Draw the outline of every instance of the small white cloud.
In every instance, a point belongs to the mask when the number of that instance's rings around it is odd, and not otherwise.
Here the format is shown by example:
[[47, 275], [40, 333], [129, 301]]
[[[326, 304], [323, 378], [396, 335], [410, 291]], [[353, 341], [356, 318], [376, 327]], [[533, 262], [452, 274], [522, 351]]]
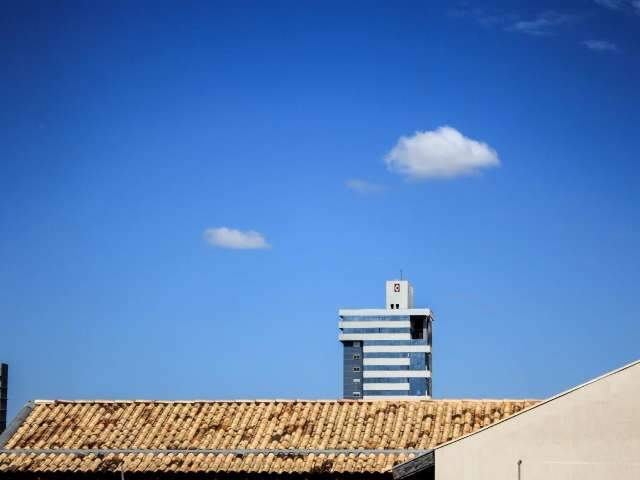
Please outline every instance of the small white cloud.
[[206, 242], [216, 247], [234, 249], [261, 249], [270, 248], [263, 235], [255, 231], [242, 231], [225, 227], [218, 227], [206, 229], [203, 236]]
[[603, 7], [608, 8], [613, 10], [617, 10], [623, 8], [625, 1], [626, 0], [595, 0], [595, 3]]
[[364, 194], [379, 193], [384, 191], [384, 187], [381, 185], [369, 182], [364, 180], [358, 179], [350, 179], [345, 183], [348, 188], [358, 193]]
[[578, 19], [577, 15], [563, 14], [552, 11], [546, 11], [529, 20], [521, 20], [513, 23], [506, 29], [526, 34], [536, 36], [548, 36], [554, 34], [553, 30], [558, 27], [565, 24], [570, 23]]
[[614, 43], [604, 40], [588, 40], [583, 42], [583, 45], [592, 50], [598, 52], [610, 52], [614, 53], [615, 52], [619, 52], [619, 47]]
[[603, 7], [613, 10], [625, 12], [633, 11], [637, 14], [640, 14], [640, 0], [595, 0], [595, 3]]
[[[562, 13], [557, 11], [549, 10], [538, 13], [533, 16], [525, 17], [518, 13], [510, 12], [496, 8], [488, 9], [480, 7], [463, 7], [448, 11], [451, 16], [474, 19], [480, 24], [486, 27], [492, 27], [501, 28], [507, 31], [542, 37], [554, 35], [560, 28], [568, 24], [579, 21], [584, 17], [580, 14], [570, 13]], [[608, 0], [614, 3], [617, 0]], [[636, 1], [640, 2], [640, 0], [631, 0]]]
[[483, 168], [499, 166], [500, 162], [496, 151], [484, 143], [466, 137], [453, 127], [443, 126], [433, 131], [416, 132], [412, 137], [401, 137], [395, 146], [384, 159], [389, 170], [405, 176], [411, 179], [446, 178], [475, 173]]

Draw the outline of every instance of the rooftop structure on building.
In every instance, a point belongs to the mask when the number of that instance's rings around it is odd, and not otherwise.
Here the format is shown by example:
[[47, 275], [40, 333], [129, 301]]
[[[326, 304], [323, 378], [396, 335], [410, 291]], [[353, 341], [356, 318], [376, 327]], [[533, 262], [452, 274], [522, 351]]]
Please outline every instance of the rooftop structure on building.
[[430, 399], [432, 395], [432, 331], [433, 315], [429, 308], [415, 308], [413, 300], [413, 288], [407, 280], [391, 280], [386, 282], [385, 308], [370, 309], [339, 309], [339, 339], [343, 346], [343, 397], [349, 399], [386, 400]]

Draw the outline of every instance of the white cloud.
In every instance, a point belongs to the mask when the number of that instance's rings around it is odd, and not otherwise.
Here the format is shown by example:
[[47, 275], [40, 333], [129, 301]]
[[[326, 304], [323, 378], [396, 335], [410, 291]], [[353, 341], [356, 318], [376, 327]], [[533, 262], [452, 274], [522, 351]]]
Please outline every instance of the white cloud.
[[270, 248], [263, 235], [255, 231], [242, 231], [225, 227], [218, 227], [206, 229], [203, 235], [206, 242], [216, 247], [234, 249], [261, 249]]
[[474, 173], [483, 168], [499, 166], [500, 162], [496, 151], [484, 143], [466, 137], [454, 128], [447, 126], [443, 126], [433, 131], [416, 132], [412, 137], [401, 137], [395, 146], [384, 159], [389, 170], [405, 176], [410, 179], [447, 178]]
[[625, 0], [595, 0], [595, 3], [606, 8], [616, 10], [620, 9], [624, 6]]
[[583, 42], [583, 45], [592, 50], [598, 52], [618, 52], [619, 50], [618, 46], [614, 43], [604, 40], [588, 40]]
[[552, 11], [546, 11], [529, 20], [522, 20], [515, 22], [508, 27], [509, 30], [535, 36], [548, 36], [553, 34], [553, 29], [565, 24], [572, 22], [578, 19], [577, 15], [563, 14]]
[[345, 183], [348, 188], [358, 193], [364, 194], [377, 193], [384, 191], [384, 187], [381, 185], [369, 182], [365, 180], [357, 179], [350, 179]]
[[635, 11], [635, 13], [640, 14], [640, 0], [595, 0], [595, 3], [603, 7], [607, 8], [611, 10], [622, 11]]
[[[550, 10], [540, 12], [532, 16], [523, 16], [522, 14], [511, 11], [511, 12], [495, 8], [489, 9], [478, 7], [463, 7], [448, 11], [451, 16], [462, 18], [469, 18], [474, 20], [486, 27], [490, 27], [501, 28], [507, 31], [542, 37], [554, 35], [561, 28], [572, 23], [578, 22], [584, 18], [583, 14], [561, 12]], [[615, 3], [629, 0], [601, 0], [604, 2], [610, 2]], [[631, 1], [640, 3], [640, 0], [630, 0]]]

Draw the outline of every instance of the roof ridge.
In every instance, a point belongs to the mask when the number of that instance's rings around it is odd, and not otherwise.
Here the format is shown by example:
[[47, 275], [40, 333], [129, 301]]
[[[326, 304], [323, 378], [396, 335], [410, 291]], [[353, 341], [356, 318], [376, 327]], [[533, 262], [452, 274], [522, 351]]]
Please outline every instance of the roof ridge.
[[524, 398], [445, 398], [441, 399], [417, 399], [371, 400], [339, 399], [221, 399], [202, 399], [186, 400], [182, 399], [170, 400], [130, 399], [37, 399], [32, 402], [37, 405], [43, 404], [78, 403], [100, 403], [111, 404], [124, 403], [175, 404], [220, 403], [398, 403], [403, 402], [410, 403], [421, 402], [448, 403], [465, 402], [537, 402], [543, 401], [540, 399]]
[[29, 455], [49, 454], [62, 455], [66, 454], [77, 455], [83, 455], [94, 454], [98, 455], [113, 454], [134, 454], [138, 453], [147, 454], [209, 454], [256, 455], [260, 454], [287, 455], [336, 454], [352, 453], [361, 455], [378, 454], [425, 453], [433, 450], [429, 448], [420, 448], [409, 447], [405, 448], [16, 448], [0, 449], [0, 454]]

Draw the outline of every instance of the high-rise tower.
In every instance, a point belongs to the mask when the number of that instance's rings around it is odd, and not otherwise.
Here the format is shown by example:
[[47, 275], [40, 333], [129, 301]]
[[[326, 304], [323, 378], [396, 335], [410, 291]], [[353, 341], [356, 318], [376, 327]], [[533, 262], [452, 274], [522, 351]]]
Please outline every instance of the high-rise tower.
[[392, 280], [386, 282], [386, 303], [384, 309], [340, 309], [339, 338], [343, 345], [343, 397], [350, 399], [429, 399], [432, 394], [432, 311], [427, 308], [413, 308], [413, 289], [407, 280]]

